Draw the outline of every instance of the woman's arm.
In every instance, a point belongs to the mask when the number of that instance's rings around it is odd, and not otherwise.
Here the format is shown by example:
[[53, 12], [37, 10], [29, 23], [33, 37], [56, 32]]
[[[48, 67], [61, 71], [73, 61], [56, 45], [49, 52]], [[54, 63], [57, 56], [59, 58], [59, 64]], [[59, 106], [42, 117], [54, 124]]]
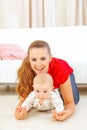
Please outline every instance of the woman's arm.
[[72, 89], [70, 79], [69, 77], [66, 82], [60, 85], [60, 92], [64, 101], [64, 103], [65, 107], [63, 111], [62, 112], [61, 111], [59, 115], [55, 112], [57, 111], [53, 111], [53, 118], [57, 120], [63, 121], [71, 116], [75, 111], [75, 105], [73, 97]]
[[71, 112], [73, 114], [75, 110], [75, 103], [74, 102], [72, 89], [70, 79], [69, 77], [66, 82], [64, 84], [60, 85], [60, 92], [63, 98], [65, 106], [65, 109], [69, 109]]

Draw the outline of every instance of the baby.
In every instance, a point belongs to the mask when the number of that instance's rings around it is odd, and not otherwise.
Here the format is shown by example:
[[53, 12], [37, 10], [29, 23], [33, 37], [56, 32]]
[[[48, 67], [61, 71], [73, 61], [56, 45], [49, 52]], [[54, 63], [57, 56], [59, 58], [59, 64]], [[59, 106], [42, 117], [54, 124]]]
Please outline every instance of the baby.
[[27, 112], [28, 111], [32, 108], [37, 108], [37, 109], [42, 111], [55, 109], [57, 112], [58, 113], [62, 111], [64, 109], [63, 102], [58, 92], [59, 91], [53, 90], [53, 80], [51, 76], [52, 75], [50, 75], [47, 73], [39, 73], [41, 74], [37, 74], [34, 79], [33, 82], [33, 89], [34, 89], [29, 95], [23, 103], [21, 107], [26, 107]]

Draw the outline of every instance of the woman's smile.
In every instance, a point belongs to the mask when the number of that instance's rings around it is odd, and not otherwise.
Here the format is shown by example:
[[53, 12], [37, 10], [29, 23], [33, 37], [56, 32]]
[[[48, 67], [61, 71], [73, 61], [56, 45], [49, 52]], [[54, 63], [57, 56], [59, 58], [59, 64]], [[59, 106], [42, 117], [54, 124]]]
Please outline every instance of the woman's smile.
[[43, 72], [45, 67], [44, 66], [38, 67], [36, 66], [34, 67], [35, 69], [38, 73]]

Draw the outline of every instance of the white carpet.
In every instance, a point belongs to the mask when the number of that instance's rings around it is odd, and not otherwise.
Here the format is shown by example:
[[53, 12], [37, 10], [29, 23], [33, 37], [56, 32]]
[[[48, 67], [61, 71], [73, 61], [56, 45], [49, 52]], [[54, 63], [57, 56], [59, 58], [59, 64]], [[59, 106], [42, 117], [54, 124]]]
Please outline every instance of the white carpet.
[[50, 130], [54, 130], [52, 129], [57, 130], [82, 130], [83, 128], [87, 129], [87, 94], [84, 94], [80, 96], [80, 101], [78, 105], [76, 107], [76, 111], [74, 115], [70, 118], [67, 120], [63, 122], [56, 121], [52, 120], [51, 116], [52, 118], [51, 112], [39, 112], [36, 110], [31, 111], [28, 116], [27, 119], [23, 120], [16, 120], [13, 114], [14, 113], [14, 109], [17, 103], [17, 95], [8, 94], [6, 95], [1, 94], [0, 97], [0, 130], [36, 130], [34, 129], [41, 130], [45, 129]]

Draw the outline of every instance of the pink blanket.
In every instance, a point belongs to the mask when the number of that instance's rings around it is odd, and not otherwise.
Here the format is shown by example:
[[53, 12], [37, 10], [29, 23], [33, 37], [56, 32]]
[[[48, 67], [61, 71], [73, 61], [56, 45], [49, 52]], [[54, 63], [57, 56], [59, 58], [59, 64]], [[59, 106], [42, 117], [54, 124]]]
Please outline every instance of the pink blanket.
[[0, 59], [3, 60], [9, 60], [7, 59], [11, 60], [20, 59], [24, 59], [26, 55], [26, 52], [22, 49], [23, 48], [18, 45], [14, 44], [0, 44]]

